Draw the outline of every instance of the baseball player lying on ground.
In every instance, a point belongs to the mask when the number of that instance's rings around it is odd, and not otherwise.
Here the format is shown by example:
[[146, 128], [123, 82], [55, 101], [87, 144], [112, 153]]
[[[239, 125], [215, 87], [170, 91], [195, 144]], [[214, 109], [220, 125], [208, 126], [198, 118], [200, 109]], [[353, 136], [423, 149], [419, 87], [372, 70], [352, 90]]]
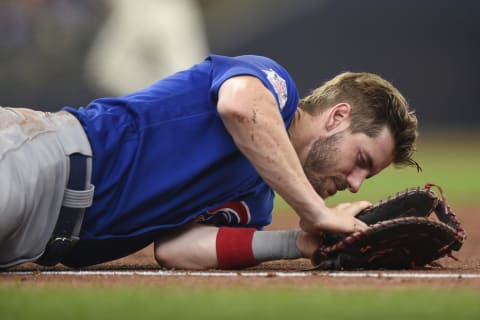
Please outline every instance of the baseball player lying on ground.
[[[352, 233], [368, 227], [354, 215], [371, 205], [368, 201], [341, 204], [334, 208], [327, 207], [323, 199], [345, 189], [356, 193], [365, 179], [373, 176], [392, 163], [399, 165], [418, 165], [411, 159], [417, 134], [417, 119], [398, 90], [377, 75], [366, 73], [342, 73], [300, 100], [294, 83], [287, 71], [271, 59], [254, 55], [234, 57], [211, 55], [203, 62], [159, 81], [145, 89], [122, 97], [98, 99], [79, 109], [68, 107], [54, 114], [19, 108], [0, 108], [0, 268], [6, 268], [25, 262], [53, 265], [59, 262], [72, 267], [88, 266], [130, 255], [155, 241], [155, 257], [161, 266], [192, 269], [249, 267], [266, 260], [311, 257], [324, 232]], [[261, 231], [271, 222], [274, 191], [283, 197], [299, 216], [299, 230]]]

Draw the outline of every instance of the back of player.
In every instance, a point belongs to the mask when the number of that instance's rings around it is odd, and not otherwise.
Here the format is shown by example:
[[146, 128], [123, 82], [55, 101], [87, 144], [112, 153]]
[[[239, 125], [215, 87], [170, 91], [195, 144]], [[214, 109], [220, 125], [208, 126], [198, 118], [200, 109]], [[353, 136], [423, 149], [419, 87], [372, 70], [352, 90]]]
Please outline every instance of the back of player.
[[[259, 78], [272, 93], [276, 99], [286, 127], [291, 123], [298, 101], [298, 93], [292, 80], [286, 71], [271, 59], [257, 56], [244, 56], [233, 58], [212, 55], [203, 62], [188, 69], [161, 80], [144, 90], [118, 98], [103, 98], [94, 101], [84, 109], [65, 108], [80, 120], [89, 138], [94, 153], [92, 182], [96, 187], [94, 205], [87, 210], [80, 237], [80, 241], [65, 262], [70, 265], [88, 265], [124, 256], [149, 244], [161, 230], [181, 225], [193, 220], [214, 221], [227, 224], [246, 224], [260, 228], [270, 223], [273, 204], [273, 192], [263, 181], [250, 163], [237, 148], [224, 126], [216, 108], [219, 88], [229, 78], [241, 75], [249, 75]], [[211, 219], [212, 212], [226, 203], [241, 201], [246, 204], [250, 215], [250, 219]]]

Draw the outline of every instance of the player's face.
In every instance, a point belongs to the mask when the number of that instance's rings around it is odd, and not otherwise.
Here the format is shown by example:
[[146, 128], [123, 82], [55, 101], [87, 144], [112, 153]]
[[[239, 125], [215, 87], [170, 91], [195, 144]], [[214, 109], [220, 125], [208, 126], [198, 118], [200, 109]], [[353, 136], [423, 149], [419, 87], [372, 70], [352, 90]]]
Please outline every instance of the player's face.
[[377, 137], [372, 138], [362, 133], [351, 134], [349, 130], [345, 130], [337, 133], [331, 136], [317, 139], [309, 151], [303, 166], [305, 172], [309, 180], [317, 192], [323, 199], [333, 195], [340, 190], [348, 189], [352, 192], [357, 192], [365, 179], [375, 175], [389, 165], [393, 160], [394, 140], [389, 130], [385, 127]]

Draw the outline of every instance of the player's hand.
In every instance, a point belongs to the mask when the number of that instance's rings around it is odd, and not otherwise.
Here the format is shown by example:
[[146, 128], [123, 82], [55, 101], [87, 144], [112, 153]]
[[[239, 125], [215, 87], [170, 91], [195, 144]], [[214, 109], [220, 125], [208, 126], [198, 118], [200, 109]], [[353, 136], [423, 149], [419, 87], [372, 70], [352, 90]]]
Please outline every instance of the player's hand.
[[308, 221], [304, 219], [299, 220], [301, 229], [308, 233], [317, 234], [322, 232], [339, 233], [351, 233], [367, 229], [367, 225], [363, 222], [355, 218], [358, 213], [372, 205], [369, 201], [357, 201], [359, 202], [346, 203], [342, 203], [333, 208], [325, 208], [321, 214], [316, 217], [316, 220]]
[[323, 237], [318, 235], [319, 234], [316, 235], [302, 231], [300, 231], [297, 238], [296, 244], [301, 253], [304, 258], [311, 258], [311, 257], [316, 250], [321, 246], [323, 241]]

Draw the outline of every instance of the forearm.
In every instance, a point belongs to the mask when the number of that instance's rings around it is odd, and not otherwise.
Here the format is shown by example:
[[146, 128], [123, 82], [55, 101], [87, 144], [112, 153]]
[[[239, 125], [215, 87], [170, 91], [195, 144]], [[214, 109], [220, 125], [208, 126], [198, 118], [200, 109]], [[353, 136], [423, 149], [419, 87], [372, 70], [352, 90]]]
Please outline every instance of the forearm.
[[218, 228], [211, 226], [196, 224], [188, 224], [188, 225], [165, 232], [155, 240], [154, 255], [159, 265], [169, 268], [194, 269], [208, 269], [217, 267], [216, 246], [216, 239]]
[[245, 122], [241, 124], [235, 120], [225, 119], [225, 123], [229, 131], [234, 138], [235, 142], [244, 155], [248, 158], [265, 181], [279, 194], [301, 215], [310, 211], [317, 205], [324, 202], [313, 189], [306, 177], [294, 150], [289, 141], [284, 128], [277, 126], [269, 121], [264, 121], [263, 116], [257, 116], [256, 122]]
[[252, 228], [238, 228], [226, 227], [220, 228], [199, 224], [190, 224], [183, 227], [166, 232], [155, 240], [154, 254], [157, 261], [162, 267], [186, 269], [209, 269], [213, 268], [236, 269], [253, 266], [265, 261], [284, 259], [295, 259], [304, 257], [309, 258], [315, 249], [320, 245], [319, 238], [301, 231], [297, 230], [258, 231]]
[[297, 155], [289, 140], [284, 124], [273, 96], [266, 95], [264, 91], [258, 90], [257, 95], [243, 101], [235, 100], [240, 106], [236, 108], [230, 108], [219, 103], [219, 111], [227, 129], [232, 136], [237, 146], [250, 161], [262, 177], [277, 193], [283, 197], [302, 219], [310, 221], [317, 219], [325, 206], [323, 199], [316, 193], [306, 177]]

